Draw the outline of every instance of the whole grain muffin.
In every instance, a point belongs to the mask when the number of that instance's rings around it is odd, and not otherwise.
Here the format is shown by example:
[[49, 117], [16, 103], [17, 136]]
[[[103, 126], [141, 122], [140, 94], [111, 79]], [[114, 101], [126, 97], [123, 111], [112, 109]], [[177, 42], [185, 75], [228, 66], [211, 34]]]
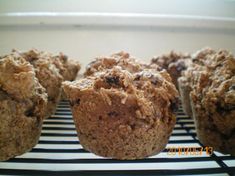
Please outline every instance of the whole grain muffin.
[[61, 93], [61, 89], [63, 78], [60, 74], [59, 71], [53, 62], [53, 56], [49, 53], [41, 51], [35, 50], [37, 49], [33, 49], [26, 52], [21, 52], [14, 50], [14, 54], [22, 57], [33, 65], [35, 69], [36, 75], [41, 85], [45, 88], [48, 95], [48, 103], [45, 118], [47, 118], [51, 116], [51, 115], [55, 113], [57, 104], [60, 100]]
[[178, 87], [178, 83], [177, 80], [181, 75], [181, 73], [184, 69], [185, 71], [190, 64], [191, 64], [191, 60], [190, 55], [185, 53], [186, 54], [179, 53], [172, 51], [168, 54], [166, 54], [152, 58], [151, 63], [152, 64], [156, 64], [160, 66], [162, 68], [167, 70], [167, 71], [170, 75], [176, 87]]
[[[156, 69], [149, 69], [141, 64], [136, 68], [137, 61], [128, 63], [126, 59], [130, 56], [124, 58], [117, 54], [107, 58], [99, 59], [91, 64], [100, 65], [97, 67], [91, 66], [89, 72], [89, 76], [73, 82], [65, 82], [63, 85], [64, 90], [68, 97], [71, 105], [73, 116], [81, 145], [87, 150], [101, 156], [119, 159], [138, 159], [159, 153], [166, 145], [173, 129], [176, 121], [174, 112], [177, 107], [178, 93], [175, 87], [172, 83], [169, 74], [165, 71], [156, 71]], [[126, 63], [120, 64], [123, 59]], [[100, 71], [95, 72], [95, 68]], [[85, 74], [88, 75], [88, 70]], [[109, 64], [114, 62], [116, 64]]]
[[178, 78], [178, 87], [180, 94], [182, 105], [184, 111], [189, 117], [193, 117], [192, 112], [190, 97], [190, 93], [192, 90], [196, 82], [197, 82], [198, 76], [197, 72], [203, 71], [205, 69], [204, 65], [207, 57], [210, 58], [209, 56], [214, 54], [216, 52], [212, 49], [207, 47], [200, 50], [199, 50], [191, 55], [192, 60], [191, 58], [190, 60], [187, 64], [187, 69], [182, 71], [181, 73], [181, 77]]
[[40, 84], [36, 77], [34, 69], [32, 65], [21, 57], [17, 57], [13, 55], [9, 55], [0, 58], [0, 122], [0, 161], [6, 160], [22, 154], [32, 149], [38, 142], [41, 132], [42, 123], [46, 108], [47, 99], [47, 95], [44, 88]]
[[191, 93], [191, 99], [193, 114], [196, 126], [197, 135], [199, 139], [203, 145], [213, 147], [213, 149], [226, 154], [230, 154], [235, 155], [235, 58], [232, 54], [225, 50], [221, 50], [212, 54], [208, 54], [204, 56], [204, 69], [196, 73], [197, 79], [194, 87]]
[[[62, 53], [58, 54], [60, 55], [57, 55], [50, 57], [52, 59], [52, 63], [58, 68], [59, 72], [63, 78], [64, 81], [71, 81], [75, 80], [81, 67], [80, 63], [77, 61], [67, 57], [67, 56]], [[65, 94], [63, 90], [62, 89], [61, 96], [61, 100], [67, 100], [66, 94]]]

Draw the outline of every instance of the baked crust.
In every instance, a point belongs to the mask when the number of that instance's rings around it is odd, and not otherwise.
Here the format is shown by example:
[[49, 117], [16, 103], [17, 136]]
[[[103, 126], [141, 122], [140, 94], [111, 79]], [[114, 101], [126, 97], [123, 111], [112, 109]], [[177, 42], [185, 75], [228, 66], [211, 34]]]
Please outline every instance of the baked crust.
[[45, 114], [47, 99], [47, 95], [44, 88], [40, 84], [38, 80], [35, 75], [35, 71], [33, 67], [26, 61], [21, 57], [17, 57], [13, 55], [8, 55], [0, 58], [0, 117], [1, 121], [0, 126], [0, 161], [8, 160], [8, 159], [24, 153], [32, 149], [33, 146], [37, 144], [40, 136], [43, 118]]

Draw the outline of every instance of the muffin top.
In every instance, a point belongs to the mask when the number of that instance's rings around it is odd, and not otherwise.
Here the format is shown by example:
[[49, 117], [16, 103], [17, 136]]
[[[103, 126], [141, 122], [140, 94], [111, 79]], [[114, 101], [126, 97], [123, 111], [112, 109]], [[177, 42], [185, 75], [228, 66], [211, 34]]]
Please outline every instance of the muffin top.
[[95, 60], [90, 63], [86, 68], [84, 75], [87, 76], [91, 75], [99, 71], [105, 70], [106, 69], [110, 69], [114, 67], [115, 66], [120, 66], [122, 69], [127, 70], [132, 73], [140, 71], [145, 68], [148, 69], [153, 68], [151, 69], [161, 70], [161, 69], [158, 65], [154, 64], [150, 65], [140, 61], [135, 58], [130, 56], [129, 53], [123, 52], [115, 53], [108, 57], [99, 57], [95, 58]]
[[42, 70], [48, 70], [47, 73], [50, 74], [50, 77], [58, 77], [62, 82], [62, 77], [59, 72], [59, 71], [55, 65], [53, 63], [53, 58], [52, 54], [47, 52], [41, 51], [35, 50], [37, 49], [33, 49], [25, 52], [21, 52], [16, 50], [13, 50], [13, 54], [23, 57], [23, 58], [34, 66], [36, 71], [42, 72]]
[[205, 62], [207, 57], [209, 57], [209, 55], [213, 55], [217, 52], [211, 48], [207, 47], [206, 47], [204, 48], [203, 48], [199, 50], [192, 54], [191, 55], [192, 61], [194, 64], [203, 65], [204, 65]]
[[36, 67], [38, 66], [47, 65], [51, 71], [52, 70], [53, 70], [54, 74], [63, 78], [63, 80], [69, 80], [71, 81], [75, 79], [77, 75], [77, 74], [81, 67], [79, 63], [79, 62], [69, 58], [65, 55], [62, 53], [57, 54], [59, 55], [54, 55], [51, 53], [43, 51], [40, 51], [36, 49], [32, 49], [26, 52], [22, 52], [15, 50], [12, 51], [16, 54], [19, 54]]
[[18, 100], [23, 100], [28, 98], [32, 98], [37, 94], [41, 94], [40, 96], [46, 97], [45, 96], [45, 89], [39, 84], [38, 80], [35, 75], [35, 71], [32, 65], [23, 58], [22, 57], [11, 54], [7, 55], [0, 58], [0, 89], [11, 96]]
[[204, 68], [203, 71], [201, 71], [197, 72], [198, 78], [199, 78], [196, 83], [195, 90], [198, 96], [202, 96], [204, 98], [215, 98], [219, 102], [221, 107], [219, 108], [223, 108], [226, 110], [235, 110], [235, 89], [234, 91], [235, 83], [235, 59], [233, 55], [227, 51], [225, 50], [220, 50], [220, 51], [205, 56]]
[[[189, 54], [185, 54], [174, 52], [176, 51], [171, 51], [170, 53], [159, 56], [152, 58], [151, 62], [152, 64], [156, 64], [160, 66], [160, 67], [165, 69], [168, 70], [169, 66], [174, 63], [178, 63], [179, 65], [179, 69], [182, 70], [183, 70], [185, 66], [183, 62], [184, 59], [189, 59], [190, 57], [190, 55]], [[178, 61], [180, 60], [180, 62], [179, 62]]]
[[58, 96], [58, 92], [60, 89], [63, 79], [55, 65], [53, 64], [52, 56], [50, 53], [39, 51], [34, 49], [26, 52], [21, 52], [14, 50], [13, 53], [14, 55], [22, 57], [27, 61], [34, 66], [36, 74], [36, 76], [39, 80], [40, 83], [46, 90], [50, 99], [53, 99]]
[[58, 68], [60, 73], [64, 79], [65, 80], [72, 81], [76, 79], [77, 74], [81, 68], [81, 67], [78, 61], [72, 59], [62, 53], [58, 54], [60, 55], [56, 55], [52, 57], [52, 61], [54, 65]]
[[211, 56], [214, 55], [215, 52], [216, 51], [210, 48], [204, 48], [202, 49], [197, 51], [191, 55], [191, 63], [189, 63], [187, 69], [182, 71], [181, 76], [179, 79], [183, 82], [192, 88], [193, 88], [197, 81], [198, 77], [198, 72], [202, 72], [205, 71], [206, 67], [205, 66], [206, 62], [208, 62], [208, 57], [210, 61]]
[[169, 74], [165, 70], [161, 71], [157, 71], [156, 69], [149, 69], [145, 68], [135, 72], [131, 72], [128, 70], [123, 69], [123, 67], [119, 66], [113, 66], [112, 68], [104, 69], [103, 68], [89, 76], [88, 76], [83, 79], [77, 80], [73, 82], [65, 82], [63, 86], [65, 92], [73, 105], [77, 100], [79, 96], [80, 97], [88, 92], [95, 92], [101, 95], [108, 105], [112, 106], [113, 97], [116, 97], [115, 100], [120, 99], [120, 104], [123, 104], [129, 107], [136, 109], [135, 114], [136, 118], [148, 120], [148, 123], [153, 123], [154, 119], [158, 118], [167, 121], [171, 121], [172, 116], [177, 107], [178, 99], [178, 93], [175, 87], [172, 83]]
[[186, 70], [192, 63], [192, 60], [189, 54], [175, 53], [177, 52], [172, 51], [168, 54], [166, 54], [156, 57], [152, 58], [151, 63], [152, 64], [156, 64], [160, 66], [161, 68], [166, 69], [172, 78], [173, 83], [177, 86], [177, 80], [181, 75], [182, 71]]

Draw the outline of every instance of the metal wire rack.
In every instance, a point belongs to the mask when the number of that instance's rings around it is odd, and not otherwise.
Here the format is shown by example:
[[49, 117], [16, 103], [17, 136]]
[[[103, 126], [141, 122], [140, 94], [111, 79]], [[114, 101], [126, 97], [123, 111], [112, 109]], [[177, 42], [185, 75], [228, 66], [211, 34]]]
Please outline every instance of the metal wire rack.
[[[235, 175], [235, 157], [228, 155], [224, 155], [218, 152], [209, 153], [201, 143], [197, 139], [193, 120], [184, 114], [181, 107], [179, 109], [177, 113], [177, 122], [165, 150], [159, 154], [145, 159], [129, 161], [122, 161], [100, 157], [88, 152], [83, 149], [78, 140], [68, 101], [61, 101], [57, 108], [56, 114], [44, 121], [42, 132], [39, 142], [31, 151], [22, 155], [4, 162], [0, 162], [0, 174], [3, 175], [103, 175], [101, 176], [110, 175], [114, 176], [117, 175], [173, 175], [211, 175], [215, 176], [224, 175]], [[186, 153], [183, 149], [189, 149], [190, 152]], [[196, 153], [191, 149], [196, 149]]]

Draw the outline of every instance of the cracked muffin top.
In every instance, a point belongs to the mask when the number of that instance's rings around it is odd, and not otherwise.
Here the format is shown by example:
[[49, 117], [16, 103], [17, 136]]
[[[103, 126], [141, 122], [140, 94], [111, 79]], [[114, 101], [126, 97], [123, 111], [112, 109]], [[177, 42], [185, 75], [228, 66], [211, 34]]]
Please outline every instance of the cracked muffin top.
[[151, 69], [161, 70], [159, 66], [155, 64], [150, 65], [145, 63], [141, 62], [135, 58], [130, 56], [129, 53], [123, 52], [115, 53], [108, 57], [99, 57], [95, 58], [95, 60], [90, 63], [86, 68], [84, 75], [87, 76], [91, 75], [99, 71], [105, 70], [106, 69], [110, 69], [114, 67], [115, 66], [119, 66], [123, 69], [127, 70], [132, 73], [140, 71], [145, 68], [148, 69], [153, 68]]
[[77, 101], [77, 97], [79, 97], [83, 94], [89, 93], [91, 91], [96, 92], [102, 95], [104, 100], [110, 105], [112, 104], [112, 95], [119, 97], [122, 104], [126, 104], [128, 106], [132, 106], [137, 108], [136, 114], [137, 118], [147, 119], [151, 121], [157, 117], [164, 120], [168, 121], [167, 117], [171, 117], [172, 113], [175, 109], [177, 105], [178, 92], [175, 87], [172, 83], [170, 77], [166, 71], [157, 71], [153, 69], [144, 69], [139, 72], [132, 73], [126, 70], [124, 70], [119, 66], [114, 66], [113, 68], [104, 70], [94, 73], [94, 74], [83, 79], [72, 82], [64, 82], [64, 89], [66, 93], [72, 104]]
[[64, 79], [64, 80], [73, 81], [77, 76], [77, 74], [81, 68], [81, 67], [78, 61], [68, 58], [68, 56], [67, 56], [62, 53], [58, 54], [60, 55], [56, 55], [52, 57], [52, 61], [54, 65], [58, 68], [60, 73]]
[[[7, 104], [12, 104], [13, 101], [16, 104], [18, 104], [19, 109], [15, 109], [14, 106], [6, 110], [6, 112], [10, 112], [12, 116], [18, 115], [19, 117], [23, 115], [25, 116], [36, 117], [40, 119], [39, 121], [42, 119], [45, 113], [45, 109], [47, 101], [47, 95], [45, 89], [41, 85], [35, 75], [35, 71], [31, 64], [21, 57], [17, 57], [14, 55], [8, 55], [0, 58], [0, 100], [2, 108], [7, 107]], [[5, 123], [7, 121], [2, 119], [2, 123]], [[7, 128], [6, 125], [2, 130]]]
[[35, 75], [35, 71], [31, 64], [28, 62], [23, 58], [19, 56], [17, 58], [15, 55], [9, 54], [11, 55], [7, 55], [0, 58], [0, 89], [8, 94], [18, 100], [23, 100], [25, 99], [34, 97], [36, 93], [41, 94], [45, 93], [45, 89], [39, 84], [38, 80]]
[[174, 84], [177, 86], [177, 80], [181, 75], [182, 71], [186, 70], [191, 64], [192, 62], [192, 60], [189, 54], [175, 53], [177, 52], [172, 51], [168, 54], [166, 54], [156, 57], [152, 58], [151, 63], [152, 64], [156, 64], [160, 66], [161, 68], [166, 69], [172, 78]]
[[71, 81], [75, 79], [81, 67], [78, 61], [72, 60], [74, 59], [69, 59], [67, 56], [62, 53], [61, 53], [58, 55], [54, 55], [51, 53], [43, 51], [40, 51], [36, 49], [32, 49], [26, 52], [20, 52], [16, 50], [13, 50], [14, 53], [19, 54], [31, 63], [33, 64], [37, 64], [37, 62], [41, 62], [40, 63], [44, 62], [49, 65], [51, 70], [54, 70], [54, 72], [57, 72], [63, 77], [63, 80], [67, 80]]
[[49, 98], [49, 99], [53, 99], [57, 97], [59, 95], [61, 84], [63, 80], [62, 76], [60, 75], [59, 71], [53, 63], [51, 58], [51, 54], [46, 52], [38, 51], [34, 49], [35, 50], [30, 50], [26, 52], [21, 52], [14, 50], [13, 49], [13, 54], [17, 56], [17, 55], [22, 57], [27, 61], [34, 66], [37, 78], [38, 78], [41, 85], [46, 88]]
[[194, 64], [203, 65], [205, 64], [206, 60], [206, 59], [209, 55], [213, 55], [217, 52], [211, 48], [207, 47], [206, 47], [204, 48], [203, 48], [199, 50], [192, 54], [191, 55], [192, 61]]
[[210, 48], [206, 47], [206, 48], [201, 49], [191, 55], [191, 62], [188, 66], [186, 70], [182, 71], [181, 75], [180, 80], [192, 88], [193, 88], [196, 83], [198, 79], [198, 72], [202, 72], [205, 71], [206, 68], [205, 65], [206, 64], [211, 60], [211, 56], [215, 54], [215, 50], [214, 50]]
[[185, 59], [190, 58], [190, 55], [189, 54], [185, 54], [174, 52], [176, 51], [172, 51], [168, 54], [166, 54], [152, 58], [151, 63], [155, 63], [161, 67], [167, 70], [169, 65], [172, 63], [176, 62], [181, 59]]

